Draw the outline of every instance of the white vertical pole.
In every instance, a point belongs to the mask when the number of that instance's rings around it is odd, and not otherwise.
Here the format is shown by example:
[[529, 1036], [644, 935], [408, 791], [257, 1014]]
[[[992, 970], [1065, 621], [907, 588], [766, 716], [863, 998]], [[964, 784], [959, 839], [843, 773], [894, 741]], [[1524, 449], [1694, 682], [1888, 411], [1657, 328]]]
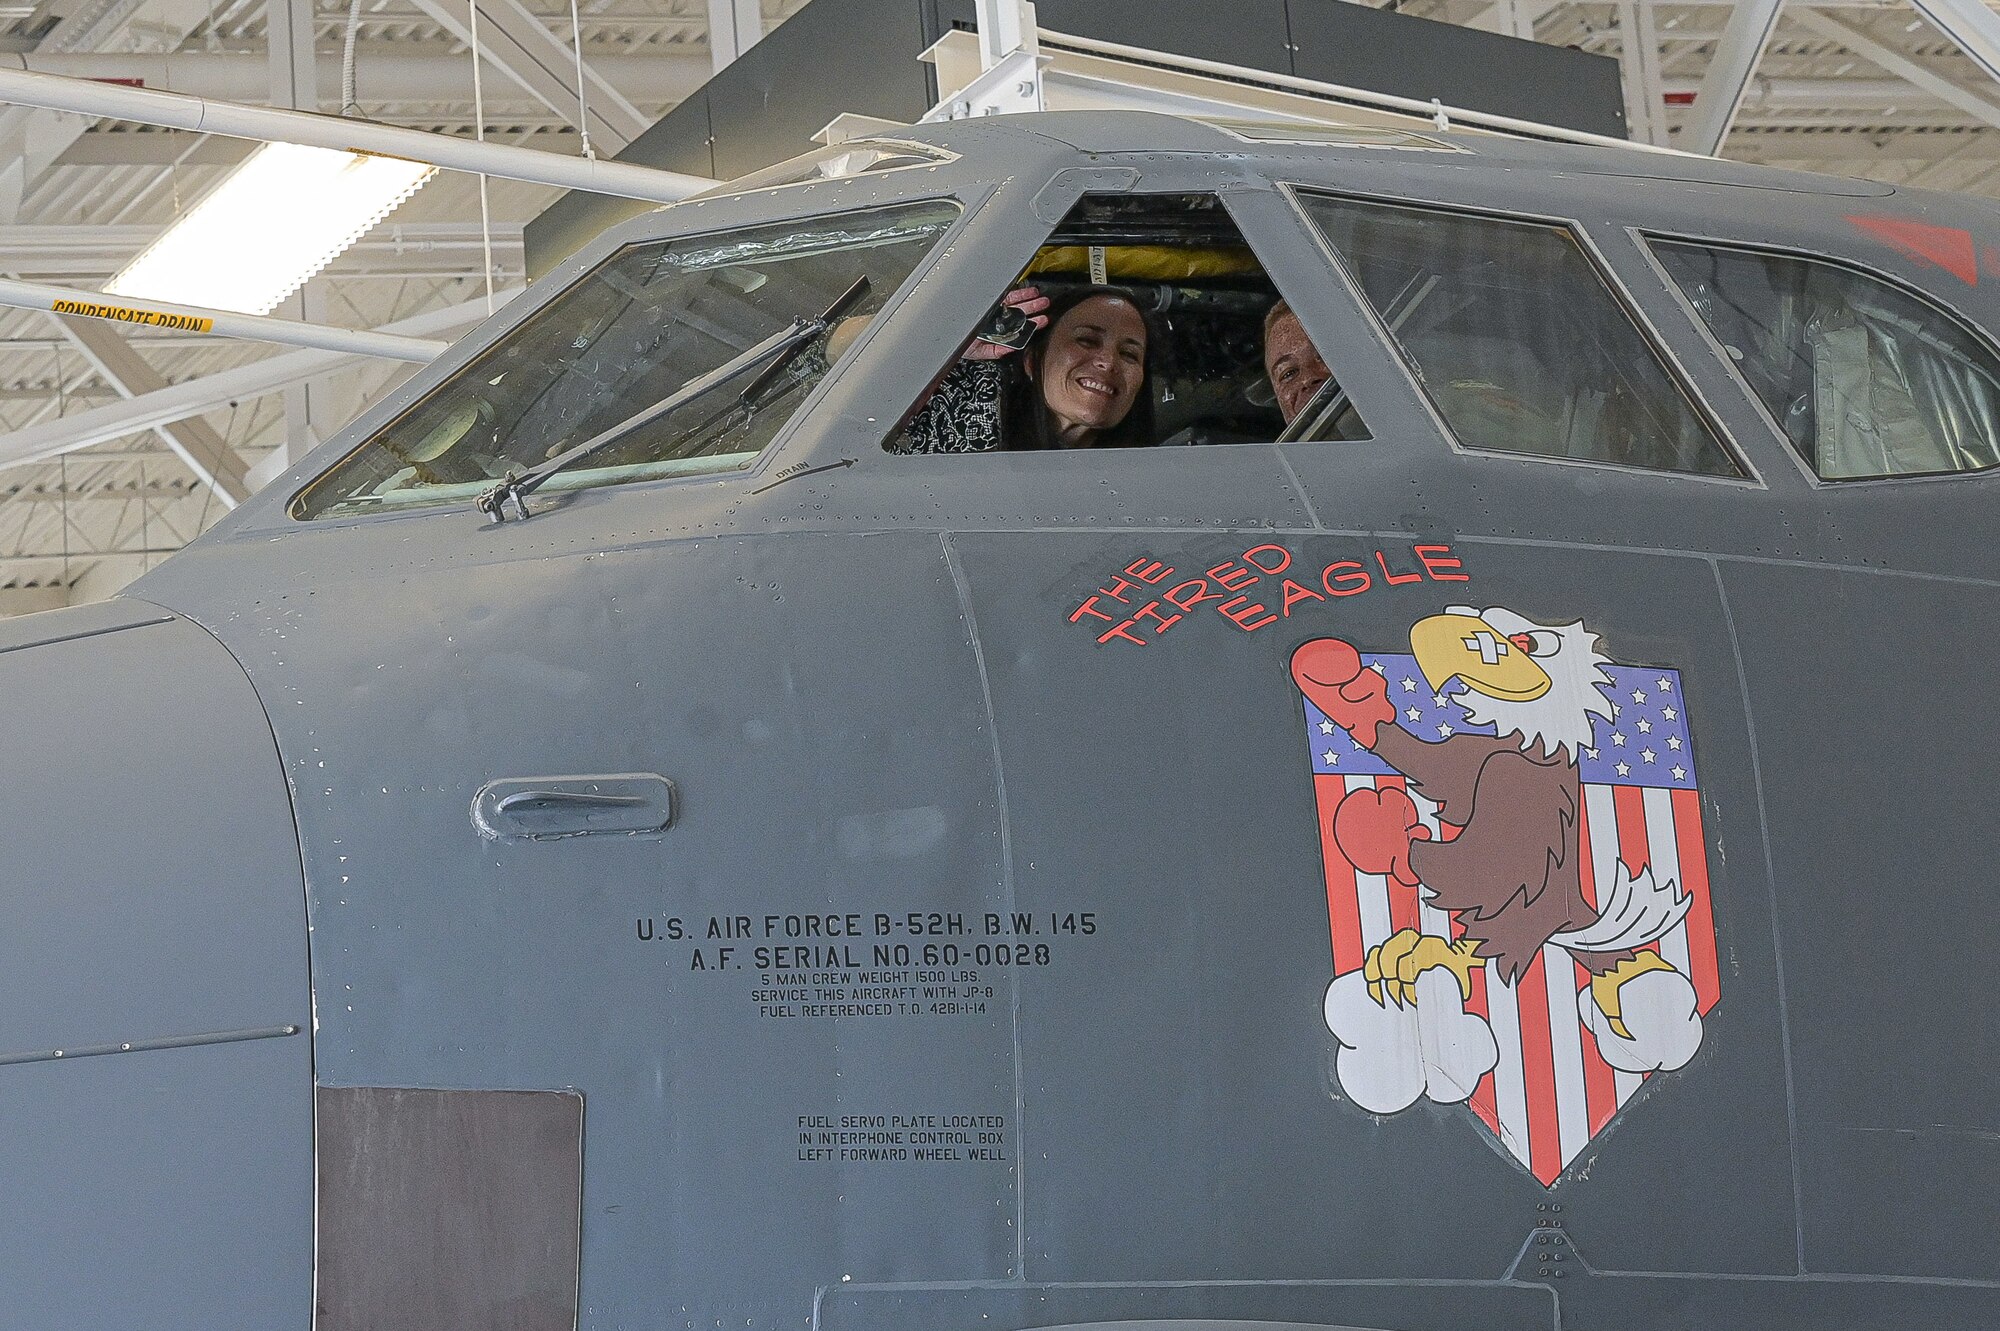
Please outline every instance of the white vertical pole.
[[[266, 0], [267, 36], [272, 106], [312, 112], [319, 111], [312, 0]], [[326, 419], [330, 384], [324, 379], [309, 379], [284, 390], [285, 428], [282, 447], [287, 465], [302, 457], [322, 440], [331, 422]], [[315, 324], [326, 323], [326, 286], [323, 279], [312, 279], [279, 307], [280, 316]]]
[[763, 34], [763, 23], [759, 0], [708, 0], [709, 37], [713, 72], [720, 72], [760, 40]]
[[1735, 5], [1697, 93], [1686, 148], [1692, 152], [1717, 155], [1738, 112], [1756, 64], [1777, 23], [1782, 0], [1741, 0]]

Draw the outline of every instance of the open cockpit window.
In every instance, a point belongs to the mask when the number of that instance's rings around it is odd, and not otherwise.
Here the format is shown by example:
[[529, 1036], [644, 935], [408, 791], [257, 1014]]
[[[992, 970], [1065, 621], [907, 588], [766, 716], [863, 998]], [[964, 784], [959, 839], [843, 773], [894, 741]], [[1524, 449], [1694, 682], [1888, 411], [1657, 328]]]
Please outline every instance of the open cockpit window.
[[2000, 465], [2000, 361], [1987, 344], [1956, 319], [1915, 295], [1862, 273], [1818, 259], [1655, 239], [1648, 241], [1658, 259], [1797, 452], [1823, 480], [1846, 480], [1977, 471]]
[[1218, 197], [1212, 194], [1120, 195], [1086, 195], [1051, 233], [1015, 281], [975, 326], [967, 326], [955, 356], [884, 442], [890, 453], [955, 453], [1366, 438], [1366, 430]]
[[1302, 192], [1303, 208], [1378, 316], [1451, 433], [1466, 447], [1709, 476], [1737, 477], [1743, 472], [1596, 269], [1572, 231], [1562, 226]]
[[858, 311], [880, 310], [958, 217], [956, 204], [928, 201], [691, 238], [628, 245], [473, 358], [314, 482], [293, 501], [293, 515], [305, 519], [471, 501], [497, 480], [534, 467], [584, 441], [605, 437], [587, 458], [549, 478], [544, 491], [747, 469], [801, 405], [834, 360], [823, 346], [802, 346], [775, 375], [755, 362], [661, 413], [646, 412], [803, 319], [813, 319], [866, 278]]

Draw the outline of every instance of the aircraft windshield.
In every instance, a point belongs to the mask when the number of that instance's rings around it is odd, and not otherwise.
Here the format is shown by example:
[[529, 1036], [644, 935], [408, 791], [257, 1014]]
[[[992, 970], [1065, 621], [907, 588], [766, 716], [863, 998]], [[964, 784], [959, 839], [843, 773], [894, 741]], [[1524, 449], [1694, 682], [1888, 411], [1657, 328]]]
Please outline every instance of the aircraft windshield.
[[[870, 282], [860, 314], [878, 311], [959, 215], [955, 204], [932, 202], [625, 248], [474, 358], [309, 487], [293, 502], [294, 517], [311, 518], [465, 501], [511, 471], [525, 470], [630, 417], [802, 317], [813, 317], [862, 276]], [[701, 398], [660, 416], [544, 486], [544, 493], [628, 481], [745, 469], [770, 442], [828, 369], [827, 357], [809, 354], [795, 359], [785, 379], [747, 406]]]
[[1449, 429], [1468, 447], [1715, 476], [1739, 476], [1742, 471], [1688, 399], [1568, 229], [1553, 225], [1307, 194], [1303, 206], [1387, 328]]
[[1959, 321], [1912, 294], [1824, 260], [1654, 239], [1654, 253], [1794, 447], [1824, 480], [1850, 480], [1982, 470], [2000, 465], [2000, 359]]

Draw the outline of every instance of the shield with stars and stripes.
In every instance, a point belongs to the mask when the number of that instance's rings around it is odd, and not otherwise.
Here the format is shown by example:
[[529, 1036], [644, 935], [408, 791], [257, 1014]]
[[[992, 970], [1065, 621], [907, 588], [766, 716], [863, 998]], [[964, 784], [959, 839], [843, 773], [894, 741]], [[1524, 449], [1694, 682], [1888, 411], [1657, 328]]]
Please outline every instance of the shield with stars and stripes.
[[[1578, 756], [1582, 796], [1578, 864], [1583, 891], [1596, 907], [1620, 868], [1630, 877], [1649, 869], [1655, 882], [1675, 884], [1688, 900], [1684, 917], [1643, 949], [1656, 951], [1693, 985], [1698, 1013], [1705, 1015], [1718, 1000], [1718, 970], [1705, 841], [1689, 723], [1677, 670], [1605, 665], [1613, 716], [1594, 718], [1592, 745]], [[1465, 1011], [1489, 1025], [1499, 1054], [1495, 1066], [1481, 1077], [1466, 1103], [1504, 1149], [1545, 1186], [1554, 1183], [1650, 1075], [1614, 1069], [1579, 1016], [1579, 996], [1592, 977], [1567, 949], [1551, 941], [1511, 987], [1488, 967], [1473, 968]], [[1331, 823], [1340, 801], [1352, 790], [1407, 786], [1404, 777], [1302, 698], [1316, 794], [1335, 978], [1363, 968], [1369, 951], [1403, 928], [1447, 938], [1463, 937], [1463, 924], [1390, 876], [1359, 872], [1337, 846]], [[1400, 725], [1420, 740], [1439, 744], [1458, 734], [1493, 734], [1493, 727], [1473, 725], [1453, 693], [1434, 693], [1408, 654], [1363, 653], [1363, 664], [1383, 676]], [[1434, 804], [1418, 796], [1416, 809], [1434, 838], [1450, 839], [1457, 830], [1439, 825]]]

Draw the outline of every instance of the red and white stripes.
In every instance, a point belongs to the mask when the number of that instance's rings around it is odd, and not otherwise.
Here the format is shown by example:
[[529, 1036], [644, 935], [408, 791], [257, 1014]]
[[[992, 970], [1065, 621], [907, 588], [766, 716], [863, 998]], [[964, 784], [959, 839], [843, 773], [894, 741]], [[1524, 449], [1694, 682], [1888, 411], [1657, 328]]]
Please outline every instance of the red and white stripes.
[[[1475, 970], [1467, 1010], [1487, 1019], [1499, 1048], [1499, 1061], [1469, 1099], [1473, 1110], [1515, 1158], [1545, 1184], [1552, 1183], [1637, 1090], [1643, 1078], [1607, 1065], [1578, 1014], [1578, 997], [1591, 978], [1566, 950], [1550, 943], [1511, 988], [1485, 968]], [[1718, 1001], [1719, 975], [1699, 797], [1695, 790], [1588, 784], [1584, 786], [1579, 865], [1586, 894], [1596, 903], [1596, 884], [1609, 881], [1615, 863], [1633, 875], [1650, 865], [1655, 881], [1676, 883], [1692, 900], [1686, 919], [1650, 945], [1692, 982], [1702, 1015]], [[1397, 882], [1356, 871], [1338, 849], [1331, 831], [1334, 809], [1350, 790], [1406, 785], [1400, 776], [1341, 776], [1315, 775], [1335, 976], [1363, 967], [1367, 952], [1404, 927], [1443, 937], [1463, 936], [1464, 928]], [[1452, 834], [1436, 822], [1434, 804], [1417, 798], [1419, 813], [1435, 837]]]

